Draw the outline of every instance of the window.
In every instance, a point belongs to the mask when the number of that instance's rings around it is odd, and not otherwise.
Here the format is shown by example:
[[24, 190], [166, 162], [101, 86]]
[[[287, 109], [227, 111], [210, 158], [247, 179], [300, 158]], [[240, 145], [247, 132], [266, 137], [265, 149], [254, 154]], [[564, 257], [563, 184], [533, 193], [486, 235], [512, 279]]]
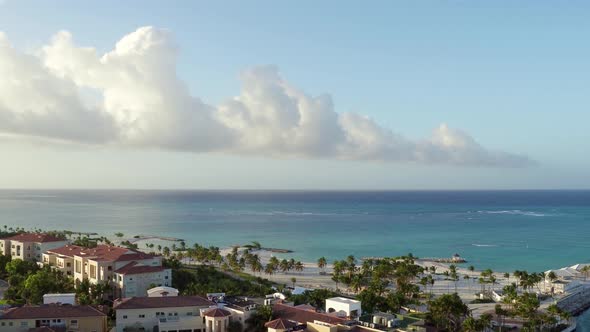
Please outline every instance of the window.
[[123, 319], [127, 319], [127, 315], [123, 315]]
[[192, 316], [193, 314], [193, 312], [187, 312], [186, 315], [188, 316]]
[[165, 279], [168, 279], [168, 276], [165, 276]]
[[67, 267], [71, 267], [71, 263], [69, 261], [66, 265]]
[[90, 265], [90, 278], [91, 278], [95, 279], [97, 274], [97, 270], [95, 265]]
[[70, 320], [70, 325], [73, 327], [77, 327], [78, 323], [78, 320]]
[[107, 269], [108, 271], [112, 271], [112, 266], [108, 266]]
[[140, 313], [139, 318], [145, 318], [145, 314], [141, 314]]

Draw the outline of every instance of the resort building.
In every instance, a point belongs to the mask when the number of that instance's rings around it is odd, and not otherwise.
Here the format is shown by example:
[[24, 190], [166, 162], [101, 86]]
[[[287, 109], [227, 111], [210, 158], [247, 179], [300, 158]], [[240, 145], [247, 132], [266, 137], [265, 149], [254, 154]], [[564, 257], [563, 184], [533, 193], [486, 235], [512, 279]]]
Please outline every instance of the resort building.
[[50, 265], [56, 269], [69, 276], [73, 276], [74, 272], [74, 256], [79, 254], [87, 248], [79, 246], [73, 245], [66, 245], [64, 246], [47, 250], [42, 255], [42, 263], [45, 265]]
[[331, 313], [335, 313], [339, 317], [346, 317], [351, 319], [355, 319], [361, 316], [362, 312], [361, 305], [361, 301], [346, 298], [342, 297], [336, 297], [330, 298], [325, 300], [326, 312]]
[[[273, 315], [278, 318], [265, 324], [269, 332], [285, 332], [298, 331], [321, 332], [398, 332], [406, 331], [421, 332], [426, 331], [423, 320], [399, 314], [380, 313], [376, 313], [369, 315], [361, 316], [360, 301], [349, 302], [347, 298], [334, 298], [326, 300], [326, 309], [333, 309], [333, 313], [325, 313], [317, 312], [314, 307], [307, 305], [301, 305], [295, 306], [279, 303], [273, 305]], [[357, 317], [353, 319], [350, 317], [354, 317], [358, 313]]]
[[327, 323], [335, 325], [339, 324], [343, 324], [349, 320], [343, 317], [339, 317], [333, 314], [323, 313], [310, 310], [306, 308], [293, 306], [280, 303], [273, 304], [273, 313], [277, 318], [290, 321], [295, 323], [298, 325], [304, 325], [308, 323], [318, 322]]
[[69, 243], [69, 241], [65, 239], [57, 237], [53, 235], [44, 233], [22, 233], [11, 237], [0, 239], [0, 252], [4, 255], [12, 256], [13, 259], [18, 259], [30, 261], [39, 262], [42, 260], [42, 255], [45, 251], [63, 246]]
[[160, 266], [145, 265], [134, 261], [114, 271], [114, 275], [113, 280], [117, 291], [115, 297], [118, 298], [124, 298], [142, 296], [146, 295], [148, 289], [153, 288], [153, 286], [170, 286], [172, 277], [171, 270]]
[[142, 296], [147, 295], [147, 289], [157, 286], [170, 286], [172, 281], [171, 270], [163, 267], [161, 257], [126, 248], [108, 245], [99, 245], [93, 248], [86, 248], [70, 245], [48, 250], [43, 254], [43, 263], [51, 265], [68, 275], [72, 276], [77, 284], [86, 279], [93, 284], [108, 282], [115, 288], [111, 298]]
[[231, 321], [236, 321], [240, 323], [244, 328], [246, 320], [257, 310], [260, 305], [264, 303], [264, 299], [251, 299], [247, 297], [237, 296], [233, 297], [224, 297], [223, 303], [219, 303], [217, 305], [231, 313]]
[[[197, 296], [158, 296], [156, 297], [139, 297], [127, 298], [115, 301], [114, 308], [116, 312], [116, 332], [143, 331], [177, 331], [206, 332], [206, 326], [215, 327], [216, 313], [211, 312], [209, 317], [205, 315], [212, 309], [217, 310], [216, 304], [204, 298]], [[228, 316], [231, 315], [227, 310]]]
[[107, 315], [101, 311], [91, 306], [55, 305], [42, 305], [40, 306], [27, 306], [12, 308], [4, 312], [0, 316], [0, 331], [7, 332], [48, 331], [65, 331], [88, 332], [107, 332]]
[[44, 294], [43, 297], [43, 304], [47, 304], [46, 305], [50, 304], [71, 305], [75, 305], [76, 303], [76, 294], [74, 293], [61, 293], [57, 294]]
[[[585, 286], [589, 285], [588, 278], [590, 274], [590, 264], [577, 264], [575, 265], [553, 270], [549, 270], [545, 272], [545, 280], [539, 285], [543, 292], [547, 293], [558, 294], [566, 293], [574, 291], [581, 286]], [[554, 275], [555, 279], [551, 280], [549, 277], [550, 273]]]

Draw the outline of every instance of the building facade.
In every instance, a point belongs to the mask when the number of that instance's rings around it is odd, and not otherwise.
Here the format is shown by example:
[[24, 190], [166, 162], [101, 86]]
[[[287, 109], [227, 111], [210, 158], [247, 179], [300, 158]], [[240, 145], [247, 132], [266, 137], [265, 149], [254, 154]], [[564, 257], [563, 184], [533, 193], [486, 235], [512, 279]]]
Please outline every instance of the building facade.
[[57, 237], [53, 235], [44, 233], [22, 233], [8, 238], [0, 239], [0, 252], [4, 255], [9, 255], [14, 259], [18, 259], [36, 262], [42, 262], [42, 255], [45, 251], [64, 246], [70, 242], [65, 239]]
[[170, 286], [172, 281], [171, 269], [162, 268], [162, 257], [145, 253], [131, 249], [108, 245], [99, 245], [93, 248], [87, 248], [71, 245], [67, 245], [45, 251], [43, 255], [43, 263], [48, 264], [72, 277], [77, 285], [86, 279], [92, 284], [109, 283], [113, 288], [113, 292], [108, 296], [112, 299], [122, 297], [143, 296], [147, 295], [147, 290], [153, 286]]
[[138, 331], [143, 329], [145, 331], [152, 331], [157, 330], [161, 332], [168, 331], [177, 331], [184, 330], [194, 332], [205, 332], [207, 320], [204, 313], [217, 305], [213, 302], [198, 296], [160, 296], [156, 297], [136, 297], [119, 300], [115, 302], [114, 307], [116, 314], [116, 332]]
[[9, 309], [0, 315], [0, 331], [5, 332], [26, 332], [33, 329], [43, 327], [49, 327], [65, 331], [88, 332], [107, 332], [107, 315], [101, 311], [91, 306], [53, 305], [42, 305], [40, 306], [26, 306]]

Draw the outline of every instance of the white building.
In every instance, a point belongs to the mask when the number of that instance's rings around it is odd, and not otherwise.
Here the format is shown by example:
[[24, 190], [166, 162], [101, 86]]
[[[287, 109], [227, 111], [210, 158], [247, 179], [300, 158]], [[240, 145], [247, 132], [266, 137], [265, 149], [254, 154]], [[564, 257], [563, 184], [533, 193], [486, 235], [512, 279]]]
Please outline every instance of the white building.
[[147, 294], [147, 290], [156, 286], [170, 286], [172, 278], [171, 269], [160, 266], [154, 266], [141, 264], [134, 261], [114, 271], [113, 280], [116, 285], [117, 293], [117, 297], [126, 298], [131, 297], [144, 296]]
[[61, 294], [47, 294], [43, 295], [43, 304], [60, 304], [75, 305], [76, 303], [76, 294], [74, 293], [63, 293]]
[[18, 259], [36, 262], [41, 262], [43, 253], [48, 250], [64, 246], [70, 242], [65, 239], [57, 237], [53, 235], [44, 233], [22, 233], [8, 238], [0, 239], [0, 253], [11, 256], [14, 259]]
[[158, 286], [160, 287], [155, 287], [147, 290], [147, 293], [148, 297], [159, 297], [174, 296], [178, 296], [180, 292], [176, 289], [171, 287], [162, 286]]
[[147, 296], [147, 289], [155, 286], [171, 286], [172, 282], [171, 269], [162, 267], [162, 257], [145, 253], [131, 249], [108, 245], [99, 245], [90, 249], [73, 245], [67, 245], [62, 247], [49, 249], [43, 253], [43, 264], [50, 265], [68, 275], [72, 276], [77, 284], [86, 279], [92, 284], [109, 283], [114, 289], [113, 293], [108, 295], [111, 299], [118, 298], [140, 296]]
[[361, 301], [346, 298], [342, 297], [336, 297], [332, 298], [326, 299], [326, 312], [330, 313], [334, 313], [340, 317], [346, 317], [354, 319], [360, 317], [362, 313], [361, 305]]
[[185, 330], [193, 332], [205, 332], [206, 325], [207, 321], [204, 315], [205, 312], [216, 306], [213, 302], [198, 296], [167, 296], [163, 297], [134, 297], [115, 301], [114, 308], [116, 312], [116, 332], [139, 331], [139, 330], [148, 331], [152, 331], [157, 330], [161, 332]]

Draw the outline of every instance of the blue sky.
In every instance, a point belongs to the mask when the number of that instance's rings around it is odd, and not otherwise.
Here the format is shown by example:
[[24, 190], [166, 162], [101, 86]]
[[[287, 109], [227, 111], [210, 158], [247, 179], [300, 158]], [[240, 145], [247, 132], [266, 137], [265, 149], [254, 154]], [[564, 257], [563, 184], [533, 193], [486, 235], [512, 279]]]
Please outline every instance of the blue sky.
[[[590, 188], [590, 145], [588, 99], [590, 95], [590, 48], [586, 39], [590, 32], [589, 9], [584, 2], [494, 1], [485, 2], [449, 1], [380, 1], [368, 2], [318, 1], [198, 1], [104, 1], [92, 4], [75, 1], [40, 2], [7, 0], [0, 7], [0, 28], [17, 49], [33, 53], [61, 29], [69, 31], [77, 45], [94, 47], [101, 53], [110, 51], [119, 39], [145, 25], [170, 30], [179, 48], [177, 75], [188, 84], [191, 94], [214, 106], [240, 93], [240, 73], [254, 65], [276, 65], [285, 79], [311, 96], [330, 94], [337, 112], [353, 112], [370, 116], [376, 123], [410, 139], [423, 139], [442, 123], [463, 130], [485, 148], [528, 156], [537, 164], [525, 167], [481, 167], [364, 160], [347, 161], [328, 158], [276, 158], [266, 155], [180, 152], [151, 149], [64, 147], [12, 138], [0, 145], [9, 162], [1, 167], [0, 187], [261, 188], [388, 189], [563, 188]], [[35, 165], [33, 156], [43, 157], [45, 166]]]

